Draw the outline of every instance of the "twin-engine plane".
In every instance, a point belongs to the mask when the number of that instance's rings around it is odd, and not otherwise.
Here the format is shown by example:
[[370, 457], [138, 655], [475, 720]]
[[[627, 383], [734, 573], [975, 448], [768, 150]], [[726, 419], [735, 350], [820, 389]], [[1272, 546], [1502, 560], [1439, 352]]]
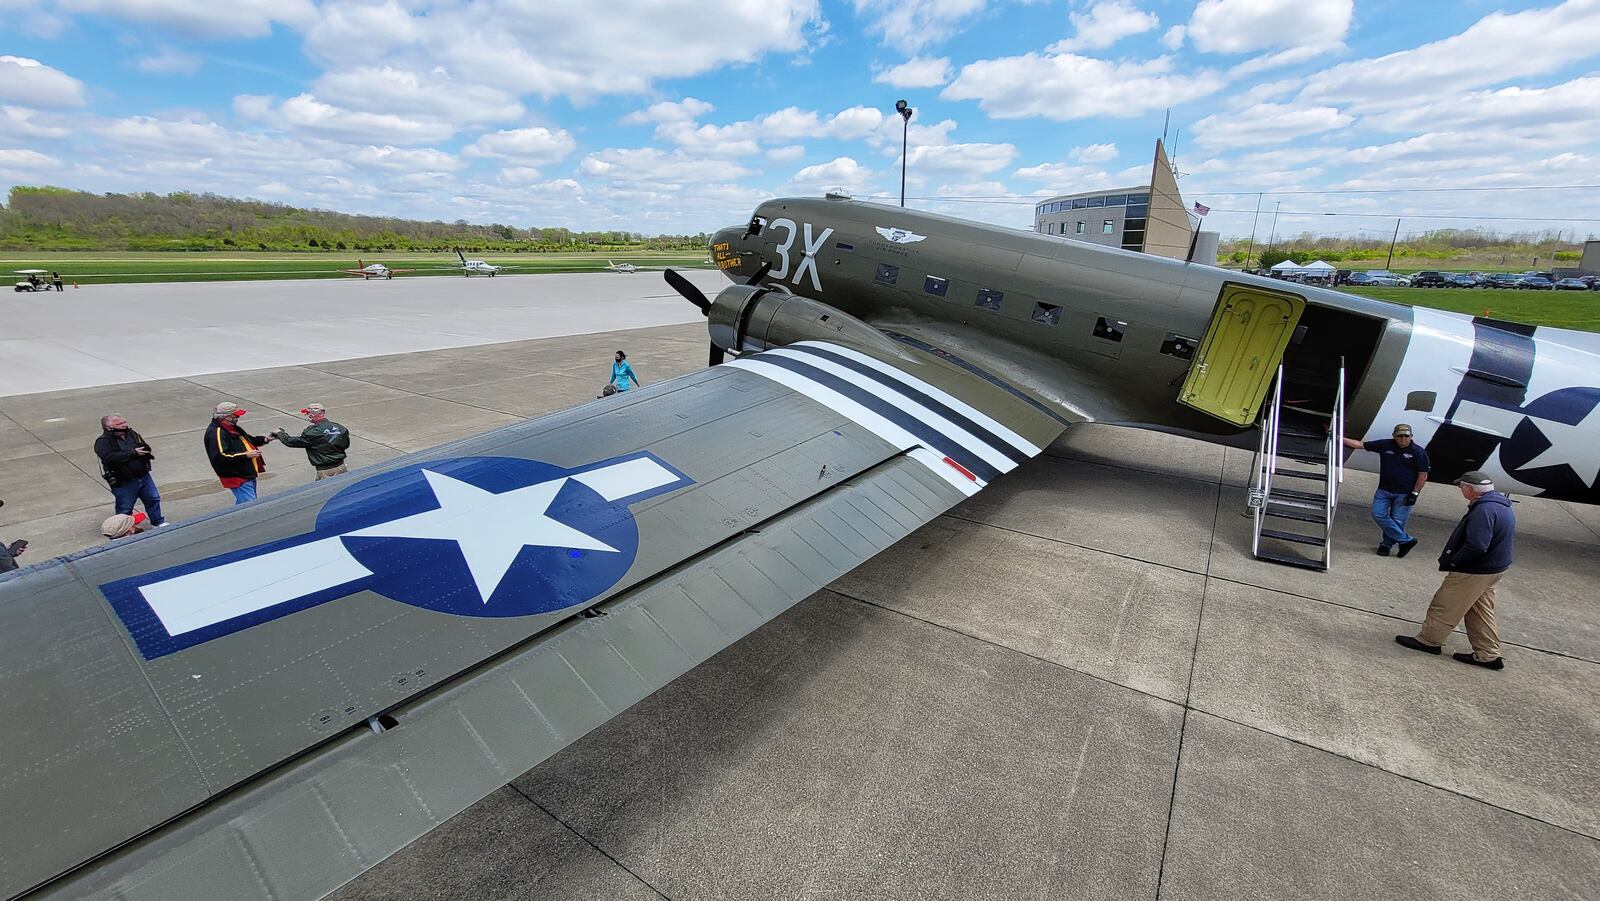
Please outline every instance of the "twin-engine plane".
[[366, 264], [358, 260], [356, 269], [339, 270], [343, 273], [360, 277], [364, 280], [375, 279], [392, 279], [394, 275], [417, 271], [413, 269], [393, 269], [382, 263]]
[[671, 271], [666, 279], [708, 314], [712, 367], [0, 577], [0, 895], [141, 898], [312, 898], [322, 896], [1031, 458], [1076, 422], [1095, 421], [1167, 431], [1258, 449], [1296, 428], [1326, 449], [1338, 434], [1381, 436], [1403, 419], [1434, 455], [1436, 479], [1483, 468], [1513, 491], [1594, 503], [1600, 460], [1596, 336], [1416, 309], [1207, 267], [868, 203], [805, 199], [765, 202], [748, 224], [717, 233], [712, 256], [735, 282], [710, 299]]

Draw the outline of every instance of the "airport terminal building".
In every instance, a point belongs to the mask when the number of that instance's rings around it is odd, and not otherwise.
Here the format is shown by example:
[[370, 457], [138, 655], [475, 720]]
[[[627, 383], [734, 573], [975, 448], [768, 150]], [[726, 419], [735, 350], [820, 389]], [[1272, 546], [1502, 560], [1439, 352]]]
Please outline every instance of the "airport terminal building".
[[1151, 182], [1146, 185], [1084, 192], [1055, 196], [1035, 206], [1035, 232], [1177, 259], [1189, 259], [1192, 244], [1194, 260], [1214, 265], [1218, 246], [1218, 233], [1202, 231], [1196, 241], [1193, 224], [1161, 142], [1157, 142]]

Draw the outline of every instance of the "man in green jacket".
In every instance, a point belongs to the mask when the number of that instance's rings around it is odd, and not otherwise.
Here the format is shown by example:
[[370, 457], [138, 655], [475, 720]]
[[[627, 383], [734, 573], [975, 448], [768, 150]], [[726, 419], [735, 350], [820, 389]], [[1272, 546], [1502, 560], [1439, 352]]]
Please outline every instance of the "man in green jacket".
[[317, 481], [347, 472], [346, 453], [350, 444], [349, 430], [328, 418], [325, 406], [319, 403], [311, 403], [300, 411], [312, 423], [297, 437], [288, 434], [286, 430], [280, 428], [272, 434], [285, 446], [306, 449], [309, 463], [314, 467]]

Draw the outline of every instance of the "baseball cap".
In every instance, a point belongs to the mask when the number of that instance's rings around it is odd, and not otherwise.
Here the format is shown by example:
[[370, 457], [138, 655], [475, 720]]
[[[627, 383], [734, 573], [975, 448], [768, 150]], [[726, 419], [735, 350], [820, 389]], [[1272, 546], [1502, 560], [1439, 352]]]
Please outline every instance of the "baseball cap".
[[1401, 423], [1395, 425], [1392, 433], [1394, 437], [1406, 436], [1408, 437], [1412, 436], [1412, 428], [1409, 424]]
[[1494, 485], [1493, 480], [1487, 473], [1479, 471], [1472, 471], [1465, 474], [1456, 480], [1455, 484], [1463, 484], [1477, 486], [1481, 487]]
[[301, 409], [301, 414], [322, 413], [326, 413], [326, 407], [319, 403], [309, 403], [306, 407]]
[[221, 402], [214, 407], [214, 416], [235, 415], [243, 416], [247, 411], [241, 408], [236, 404], [232, 402]]
[[138, 531], [147, 521], [147, 515], [141, 512], [136, 512], [132, 514], [115, 514], [107, 518], [102, 524], [102, 535], [109, 539], [124, 537]]

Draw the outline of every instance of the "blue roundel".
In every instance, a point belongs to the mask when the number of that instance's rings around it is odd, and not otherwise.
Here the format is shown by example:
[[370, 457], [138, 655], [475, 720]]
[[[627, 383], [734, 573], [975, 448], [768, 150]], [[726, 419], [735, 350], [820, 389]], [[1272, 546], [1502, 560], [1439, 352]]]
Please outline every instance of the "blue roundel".
[[628, 571], [638, 551], [638, 532], [627, 503], [638, 499], [637, 492], [608, 500], [588, 485], [569, 477], [577, 472], [523, 458], [467, 457], [415, 464], [352, 484], [332, 497], [318, 514], [316, 532], [338, 534], [347, 551], [373, 574], [364, 587], [397, 601], [445, 613], [485, 617], [509, 617], [543, 613], [583, 603], [604, 593]]

